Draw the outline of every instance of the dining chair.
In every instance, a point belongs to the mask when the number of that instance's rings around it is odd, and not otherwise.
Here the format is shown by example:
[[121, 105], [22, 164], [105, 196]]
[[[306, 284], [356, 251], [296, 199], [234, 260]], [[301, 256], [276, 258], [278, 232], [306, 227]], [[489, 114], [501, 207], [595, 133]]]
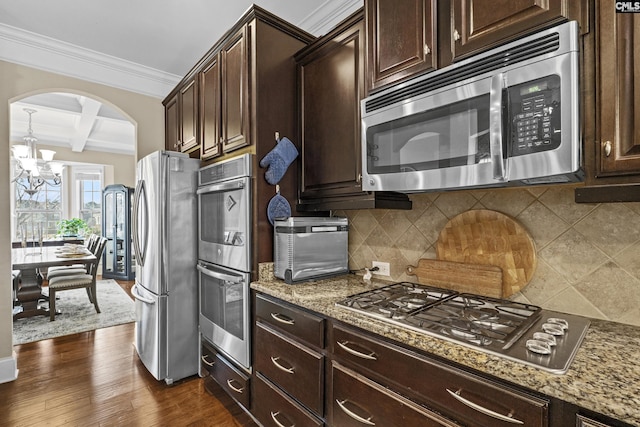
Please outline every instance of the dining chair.
[[56, 293], [62, 291], [81, 288], [85, 288], [90, 302], [94, 305], [97, 313], [100, 313], [97, 297], [96, 278], [98, 268], [102, 254], [108, 238], [100, 237], [95, 251], [96, 260], [88, 264], [87, 269], [84, 274], [64, 275], [49, 279], [48, 290], [49, 288], [49, 305], [50, 321], [54, 321], [56, 312]]
[[[48, 280], [52, 278], [67, 275], [85, 274], [88, 270], [90, 264], [76, 264], [68, 266], [52, 266], [47, 269], [47, 278]], [[96, 234], [92, 234], [89, 238], [86, 246], [89, 251], [95, 255], [95, 251], [100, 240], [100, 236]]]

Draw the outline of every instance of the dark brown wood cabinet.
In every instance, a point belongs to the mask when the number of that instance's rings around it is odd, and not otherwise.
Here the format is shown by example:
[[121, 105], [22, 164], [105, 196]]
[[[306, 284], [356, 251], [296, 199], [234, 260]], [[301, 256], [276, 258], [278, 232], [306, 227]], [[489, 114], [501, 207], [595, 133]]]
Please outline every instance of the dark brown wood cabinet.
[[436, 6], [437, 2], [433, 0], [366, 0], [365, 4], [366, 16], [368, 80], [367, 85], [368, 92], [403, 79], [403, 78], [437, 68], [437, 49], [435, 45], [437, 39]]
[[331, 388], [329, 424], [333, 426], [358, 427], [365, 425], [399, 426], [410, 427], [439, 427], [443, 426], [454, 427], [460, 425], [416, 403], [352, 370], [345, 367], [336, 362], [332, 362], [331, 375]]
[[247, 32], [250, 27], [246, 25], [240, 28], [226, 43], [218, 52], [214, 54], [199, 72], [200, 92], [200, 115], [199, 119], [201, 130], [201, 159], [208, 160], [220, 155], [249, 145], [251, 141], [249, 134], [249, 62]]
[[236, 32], [220, 51], [221, 69], [222, 123], [222, 152], [228, 152], [245, 146], [250, 143], [249, 128], [249, 56], [247, 34], [249, 27], [245, 26]]
[[515, 422], [520, 425], [542, 427], [548, 425], [549, 413], [549, 401], [536, 396], [526, 394], [493, 381], [441, 363], [411, 351], [342, 325], [333, 323], [330, 332], [329, 348], [333, 359], [338, 361], [401, 395], [407, 396], [421, 405], [464, 425], [482, 427], [507, 426]]
[[357, 209], [381, 207], [410, 209], [411, 203], [405, 195], [397, 195], [386, 197], [386, 193], [363, 192], [361, 184], [362, 161], [361, 157], [360, 100], [365, 96], [365, 38], [364, 15], [362, 9], [345, 20], [332, 31], [295, 55], [298, 65], [300, 142], [302, 154], [298, 202], [297, 209], [301, 211], [323, 211], [339, 209]]
[[193, 78], [182, 83], [178, 88], [175, 94], [165, 101], [165, 148], [170, 151], [189, 152], [199, 145], [198, 130], [198, 93], [196, 80]]
[[[585, 161], [587, 176], [587, 187], [576, 189], [576, 202], [587, 202], [640, 201], [640, 55], [636, 49], [640, 44], [640, 15], [632, 13], [616, 13], [614, 0], [596, 1], [596, 35], [585, 43], [585, 51], [588, 56], [591, 46], [593, 54], [586, 62], [588, 68], [585, 77]], [[591, 39], [594, 45], [588, 44]]]
[[[222, 387], [227, 393], [248, 410], [251, 402], [251, 390], [250, 386], [251, 382], [250, 376], [246, 373], [236, 368], [233, 364], [229, 362], [209, 344], [203, 340], [201, 346], [201, 361], [200, 376], [206, 379], [212, 379]], [[210, 383], [205, 382], [205, 387]]]
[[[254, 371], [259, 382], [253, 391], [255, 406], [253, 410], [254, 416], [264, 425], [292, 425], [282, 423], [286, 421], [291, 423], [297, 420], [301, 423], [296, 425], [323, 425], [324, 407], [325, 356], [324, 351], [325, 319], [280, 301], [257, 294], [255, 299], [253, 359], [254, 363]], [[276, 396], [271, 395], [276, 391]]]
[[[443, 10], [442, 28], [440, 49], [441, 67], [476, 53], [487, 49], [538, 29], [568, 19], [582, 21], [586, 1], [580, 0], [550, 0], [546, 1], [532, 0], [507, 0], [489, 1], [451, 0], [450, 10]], [[444, 25], [448, 21], [451, 25]]]
[[200, 98], [199, 119], [201, 131], [201, 159], [207, 159], [215, 157], [221, 154], [222, 133], [221, 116], [222, 100], [220, 75], [221, 77], [221, 70], [219, 55], [215, 55], [204, 67], [199, 74]]

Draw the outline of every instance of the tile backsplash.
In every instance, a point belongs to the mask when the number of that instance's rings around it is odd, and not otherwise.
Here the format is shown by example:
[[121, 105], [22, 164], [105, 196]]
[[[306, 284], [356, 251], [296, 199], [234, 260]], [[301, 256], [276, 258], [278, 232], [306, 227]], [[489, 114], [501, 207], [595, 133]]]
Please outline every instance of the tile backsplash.
[[578, 204], [574, 202], [574, 185], [562, 186], [412, 194], [413, 209], [409, 211], [375, 209], [333, 212], [337, 216], [349, 217], [349, 268], [355, 271], [370, 266], [373, 260], [390, 262], [392, 281], [417, 281], [416, 276], [406, 275], [406, 266], [416, 264], [420, 258], [436, 258], [435, 244], [441, 230], [451, 218], [469, 209], [489, 209], [501, 212], [514, 218], [528, 230], [535, 242], [538, 262], [535, 273], [529, 284], [510, 298], [517, 301], [530, 303], [549, 309], [640, 326], [640, 203]]

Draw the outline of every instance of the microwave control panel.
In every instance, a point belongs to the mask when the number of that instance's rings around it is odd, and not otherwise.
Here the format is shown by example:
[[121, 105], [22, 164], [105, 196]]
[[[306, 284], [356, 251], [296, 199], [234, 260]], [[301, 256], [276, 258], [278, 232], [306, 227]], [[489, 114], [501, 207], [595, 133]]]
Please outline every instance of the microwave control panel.
[[561, 140], [560, 77], [555, 74], [544, 78], [513, 86], [508, 88], [509, 109], [511, 113], [510, 128], [510, 156], [516, 156], [556, 149], [560, 146]]

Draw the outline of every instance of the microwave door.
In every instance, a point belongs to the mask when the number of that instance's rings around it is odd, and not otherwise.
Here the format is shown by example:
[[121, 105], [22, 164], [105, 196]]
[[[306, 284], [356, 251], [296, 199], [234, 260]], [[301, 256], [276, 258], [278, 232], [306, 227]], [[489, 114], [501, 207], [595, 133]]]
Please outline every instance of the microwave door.
[[443, 90], [437, 93], [416, 98], [409, 102], [387, 108], [363, 117], [363, 189], [370, 191], [402, 191], [406, 192], [479, 186], [502, 185], [506, 175], [502, 139], [501, 102], [503, 79], [499, 76], [495, 78], [487, 77]]

